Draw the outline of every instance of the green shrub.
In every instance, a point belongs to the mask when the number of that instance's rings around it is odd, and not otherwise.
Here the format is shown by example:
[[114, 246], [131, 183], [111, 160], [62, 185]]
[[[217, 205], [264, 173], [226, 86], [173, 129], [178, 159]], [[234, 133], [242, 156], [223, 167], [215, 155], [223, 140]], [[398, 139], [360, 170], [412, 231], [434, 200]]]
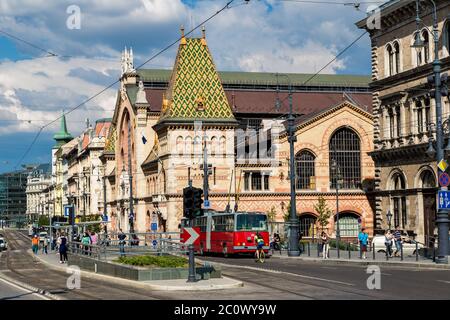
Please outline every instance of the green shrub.
[[[348, 250], [348, 243], [341, 240], [339, 243], [339, 249], [342, 250]], [[337, 248], [336, 240], [335, 239], [331, 239], [333, 240], [330, 240], [330, 248]], [[352, 244], [351, 242], [350, 247], [350, 251], [359, 251], [359, 250], [356, 244]]]
[[164, 268], [168, 268], [187, 267], [188, 265], [188, 261], [186, 258], [173, 256], [157, 256], [145, 255], [141, 256], [120, 257], [114, 261], [119, 263], [137, 266], [152, 266]]

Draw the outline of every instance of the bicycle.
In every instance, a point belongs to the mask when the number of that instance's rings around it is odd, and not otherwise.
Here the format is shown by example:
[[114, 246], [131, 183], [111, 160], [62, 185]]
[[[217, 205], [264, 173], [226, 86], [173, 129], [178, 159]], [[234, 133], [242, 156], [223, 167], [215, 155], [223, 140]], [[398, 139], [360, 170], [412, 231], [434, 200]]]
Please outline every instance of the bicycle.
[[[265, 254], [263, 249], [257, 249], [255, 252], [254, 259], [255, 257], [255, 262], [257, 262], [264, 263], [265, 259]], [[258, 254], [259, 251], [259, 256]]]

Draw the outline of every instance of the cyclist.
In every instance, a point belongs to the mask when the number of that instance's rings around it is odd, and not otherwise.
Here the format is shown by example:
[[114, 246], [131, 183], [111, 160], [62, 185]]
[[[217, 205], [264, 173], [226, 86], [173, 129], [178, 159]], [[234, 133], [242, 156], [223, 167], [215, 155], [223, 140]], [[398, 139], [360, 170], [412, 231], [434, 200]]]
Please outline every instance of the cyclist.
[[260, 256], [260, 252], [263, 251], [264, 241], [264, 240], [261, 235], [257, 232], [254, 239], [257, 246], [256, 255], [256, 256], [259, 261]]

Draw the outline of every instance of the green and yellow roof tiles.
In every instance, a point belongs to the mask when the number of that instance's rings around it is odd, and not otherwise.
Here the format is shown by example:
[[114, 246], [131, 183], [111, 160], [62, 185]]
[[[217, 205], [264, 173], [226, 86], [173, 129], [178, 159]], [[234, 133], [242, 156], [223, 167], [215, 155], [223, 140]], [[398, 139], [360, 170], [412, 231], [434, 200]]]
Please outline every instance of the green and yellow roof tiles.
[[166, 120], [174, 120], [178, 121], [185, 120], [203, 120], [208, 121], [215, 120], [236, 121], [230, 107], [210, 53], [204, 39], [191, 38], [186, 40], [185, 44], [180, 44], [175, 64], [163, 102], [159, 122]]

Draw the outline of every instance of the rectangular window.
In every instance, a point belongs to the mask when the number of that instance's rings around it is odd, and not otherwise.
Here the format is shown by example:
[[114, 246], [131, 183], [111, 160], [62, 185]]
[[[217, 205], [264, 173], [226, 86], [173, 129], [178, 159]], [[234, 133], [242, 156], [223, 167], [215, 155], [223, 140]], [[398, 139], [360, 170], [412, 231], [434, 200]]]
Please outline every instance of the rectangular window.
[[252, 175], [251, 184], [252, 182], [252, 190], [262, 190], [262, 177], [261, 173], [257, 172], [253, 172]]
[[269, 175], [265, 175], [264, 178], [264, 188], [265, 190], [269, 190]]
[[244, 190], [248, 191], [249, 189], [249, 182], [250, 172], [249, 174], [248, 172], [244, 174]]

